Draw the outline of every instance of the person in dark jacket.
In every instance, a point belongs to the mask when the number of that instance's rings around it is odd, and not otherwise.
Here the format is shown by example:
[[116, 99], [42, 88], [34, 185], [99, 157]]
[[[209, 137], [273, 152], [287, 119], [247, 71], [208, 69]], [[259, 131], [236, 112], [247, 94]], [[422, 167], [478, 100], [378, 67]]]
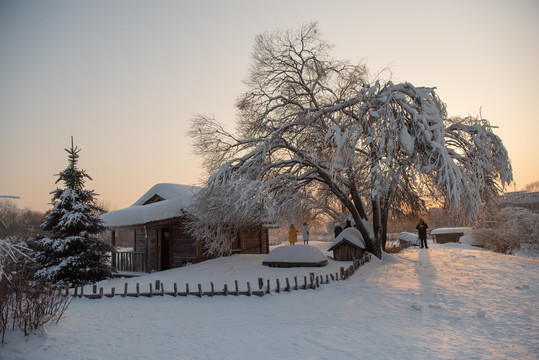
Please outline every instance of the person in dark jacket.
[[419, 221], [418, 226], [417, 224], [416, 228], [418, 231], [418, 235], [420, 242], [420, 248], [428, 248], [427, 241], [427, 230], [428, 226], [422, 218], [420, 218]]

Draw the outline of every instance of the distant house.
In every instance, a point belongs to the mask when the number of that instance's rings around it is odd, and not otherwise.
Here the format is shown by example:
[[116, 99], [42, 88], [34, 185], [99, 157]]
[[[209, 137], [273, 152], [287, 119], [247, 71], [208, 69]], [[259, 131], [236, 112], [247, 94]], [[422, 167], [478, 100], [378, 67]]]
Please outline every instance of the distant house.
[[459, 242], [460, 238], [471, 231], [471, 228], [467, 227], [448, 227], [444, 228], [440, 228], [432, 230], [430, 234], [433, 236], [435, 242], [438, 243]]
[[360, 232], [356, 229], [352, 227], [348, 227], [343, 230], [336, 238], [333, 242], [328, 249], [328, 251], [333, 251], [333, 256], [334, 260], [341, 261], [352, 261], [354, 257], [358, 259], [362, 257], [363, 253], [366, 248], [366, 244]]
[[[154, 186], [150, 189], [130, 207], [114, 211], [101, 215], [106, 227], [111, 230], [111, 245], [120, 246], [128, 249], [117, 251], [112, 258], [112, 265], [118, 271], [148, 272], [165, 270], [182, 266], [188, 263], [196, 263], [207, 259], [186, 228], [186, 222], [188, 214], [188, 207], [192, 202], [194, 195], [201, 189], [197, 187], [178, 184], [162, 183]], [[238, 237], [231, 240], [233, 253], [248, 253], [265, 254], [269, 252], [268, 230], [261, 226], [240, 229]]]
[[532, 211], [539, 212], [539, 192], [517, 191], [513, 192], [504, 193], [500, 200], [500, 207], [520, 207], [525, 208]]

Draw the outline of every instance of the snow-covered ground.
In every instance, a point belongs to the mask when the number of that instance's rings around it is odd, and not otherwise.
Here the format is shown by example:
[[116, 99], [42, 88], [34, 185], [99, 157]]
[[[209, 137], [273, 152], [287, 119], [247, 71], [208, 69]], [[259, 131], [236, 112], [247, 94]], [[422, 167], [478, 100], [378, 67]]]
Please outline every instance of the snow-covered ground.
[[[451, 243], [441, 245], [432, 243], [429, 249], [411, 248], [395, 255], [384, 255], [382, 261], [375, 258], [357, 271], [349, 280], [330, 283], [313, 290], [257, 296], [180, 297], [77, 299], [72, 302], [64, 319], [57, 325], [48, 326], [44, 332], [25, 340], [20, 334], [6, 333], [7, 344], [0, 348], [0, 359], [298, 359], [538, 359], [539, 352], [539, 260], [503, 255], [465, 245]], [[128, 280], [133, 284], [139, 281], [142, 290], [149, 283], [159, 279], [169, 286], [174, 282], [195, 286], [200, 282], [207, 291], [211, 280], [219, 290], [224, 282], [232, 287], [235, 280], [257, 284], [257, 277], [270, 279], [336, 272], [343, 263], [331, 262], [324, 268], [271, 268], [260, 265], [264, 255], [236, 255], [165, 272], [146, 275]], [[101, 283], [105, 288], [113, 286], [122, 290], [125, 280], [119, 279]], [[330, 243], [310, 242], [324, 251]]]

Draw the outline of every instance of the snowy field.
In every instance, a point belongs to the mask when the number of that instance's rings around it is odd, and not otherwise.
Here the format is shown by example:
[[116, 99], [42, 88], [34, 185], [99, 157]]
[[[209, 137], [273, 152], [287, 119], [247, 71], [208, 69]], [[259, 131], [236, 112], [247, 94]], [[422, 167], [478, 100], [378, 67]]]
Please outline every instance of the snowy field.
[[[460, 244], [431, 244], [429, 250], [412, 248], [395, 255], [384, 255], [383, 260], [375, 258], [357, 271], [349, 280], [329, 283], [314, 290], [303, 290], [257, 297], [178, 297], [77, 299], [72, 302], [64, 319], [57, 325], [50, 326], [43, 332], [26, 340], [19, 334], [7, 333], [5, 345], [0, 350], [0, 359], [309, 359], [539, 359], [539, 260], [503, 255]], [[219, 290], [226, 282], [231, 289], [235, 280], [257, 284], [257, 277], [270, 279], [336, 272], [344, 264], [331, 262], [324, 268], [270, 268], [261, 265], [263, 255], [236, 255], [165, 272], [151, 274], [128, 280], [133, 284], [139, 281], [142, 289], [157, 278], [167, 284], [189, 282], [192, 287], [200, 283], [206, 291], [211, 280]], [[123, 289], [124, 279], [101, 282], [105, 289], [112, 286]], [[313, 243], [324, 251], [330, 243]]]

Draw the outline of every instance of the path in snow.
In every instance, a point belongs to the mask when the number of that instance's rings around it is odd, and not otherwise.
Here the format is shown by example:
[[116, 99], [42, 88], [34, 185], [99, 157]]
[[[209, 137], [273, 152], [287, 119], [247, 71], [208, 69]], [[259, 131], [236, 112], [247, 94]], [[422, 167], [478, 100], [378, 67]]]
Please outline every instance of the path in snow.
[[[397, 255], [385, 255], [382, 261], [375, 258], [348, 280], [325, 285], [315, 290], [273, 294], [264, 297], [164, 298], [120, 298], [96, 300], [78, 299], [71, 304], [66, 317], [58, 326], [49, 327], [46, 333], [29, 338], [27, 342], [15, 334], [8, 334], [8, 344], [0, 349], [0, 359], [154, 359], [166, 357], [172, 359], [431, 359], [537, 359], [539, 355], [539, 311], [536, 304], [539, 294], [539, 261], [502, 255], [458, 244], [435, 245], [429, 250], [409, 249]], [[225, 278], [261, 270], [266, 278], [271, 268], [263, 268], [251, 257], [240, 258], [235, 265], [229, 263], [220, 273]], [[202, 281], [205, 272], [212, 275], [220, 271], [218, 262], [188, 269]]]

